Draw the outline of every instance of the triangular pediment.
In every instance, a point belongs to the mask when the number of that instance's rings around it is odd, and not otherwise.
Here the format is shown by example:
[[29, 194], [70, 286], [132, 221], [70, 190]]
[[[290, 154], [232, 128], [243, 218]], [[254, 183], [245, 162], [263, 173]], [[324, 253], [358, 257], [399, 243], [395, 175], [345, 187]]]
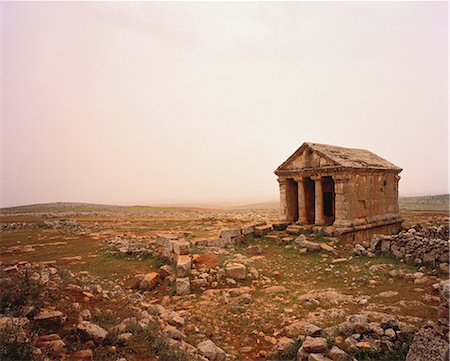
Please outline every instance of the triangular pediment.
[[301, 147], [294, 152], [285, 162], [278, 167], [277, 171], [284, 170], [296, 170], [309, 169], [329, 167], [335, 167], [340, 165], [322, 154], [311, 147], [305, 142]]
[[296, 150], [285, 162], [278, 167], [275, 173], [286, 171], [296, 171], [334, 168], [366, 170], [368, 169], [382, 171], [393, 171], [397, 173], [402, 172], [401, 168], [391, 163], [385, 159], [367, 150], [363, 149], [347, 148], [330, 145], [314, 143], [303, 143], [301, 147]]

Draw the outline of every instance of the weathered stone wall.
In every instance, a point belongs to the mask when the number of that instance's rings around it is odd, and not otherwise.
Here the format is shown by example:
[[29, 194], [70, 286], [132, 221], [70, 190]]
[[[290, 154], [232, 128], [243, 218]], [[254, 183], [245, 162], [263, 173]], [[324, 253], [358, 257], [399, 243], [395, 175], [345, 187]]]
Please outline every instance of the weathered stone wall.
[[348, 219], [356, 221], [356, 223], [366, 221], [371, 222], [375, 222], [384, 217], [398, 214], [398, 176], [393, 173], [350, 173], [344, 187], [344, 193], [349, 206], [347, 209], [347, 215]]
[[272, 230], [272, 226], [265, 223], [259, 223], [255, 224], [249, 225], [239, 228], [222, 230], [218, 238], [211, 239], [197, 240], [195, 244], [201, 246], [216, 247], [224, 247], [233, 246], [243, 241], [248, 237], [258, 236], [262, 236], [268, 233]]
[[437, 226], [424, 228], [419, 224], [407, 230], [401, 232], [390, 236], [384, 235], [374, 235], [370, 244], [369, 251], [375, 253], [389, 253], [398, 258], [404, 259], [408, 263], [414, 263], [420, 265], [424, 265], [433, 268], [440, 268], [443, 272], [448, 272], [449, 266], [449, 226]]

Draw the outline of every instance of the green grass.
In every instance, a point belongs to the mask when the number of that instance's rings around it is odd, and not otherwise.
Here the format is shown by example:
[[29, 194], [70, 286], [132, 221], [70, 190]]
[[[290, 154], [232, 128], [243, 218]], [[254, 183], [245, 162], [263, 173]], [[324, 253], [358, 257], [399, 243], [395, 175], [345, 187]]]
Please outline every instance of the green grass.
[[85, 264], [74, 267], [74, 269], [85, 270], [93, 274], [109, 279], [114, 279], [121, 277], [138, 273], [147, 273], [153, 271], [158, 271], [163, 262], [159, 259], [155, 257], [150, 257], [143, 259], [138, 259], [135, 257], [128, 257], [116, 256], [102, 255], [98, 257]]

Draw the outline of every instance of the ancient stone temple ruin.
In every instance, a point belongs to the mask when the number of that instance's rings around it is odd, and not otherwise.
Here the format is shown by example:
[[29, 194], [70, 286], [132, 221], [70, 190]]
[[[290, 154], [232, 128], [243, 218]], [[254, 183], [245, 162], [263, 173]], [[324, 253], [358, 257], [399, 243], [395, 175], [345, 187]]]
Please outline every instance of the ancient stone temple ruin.
[[282, 220], [291, 223], [296, 223], [300, 225], [312, 225], [329, 228], [345, 238], [355, 240], [369, 237], [375, 233], [394, 233], [400, 230], [402, 220], [399, 215], [398, 198], [398, 190], [399, 174], [402, 169], [371, 152], [363, 149], [354, 149], [314, 143], [305, 143], [297, 150], [282, 164], [275, 170], [280, 188], [280, 203]]

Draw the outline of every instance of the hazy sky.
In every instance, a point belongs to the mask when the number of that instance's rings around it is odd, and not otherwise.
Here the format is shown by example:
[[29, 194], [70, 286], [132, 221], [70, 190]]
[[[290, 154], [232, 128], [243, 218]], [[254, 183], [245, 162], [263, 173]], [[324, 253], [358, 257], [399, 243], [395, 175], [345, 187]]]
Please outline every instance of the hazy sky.
[[67, 3], [2, 3], [2, 206], [59, 201], [135, 204], [206, 202], [261, 202], [278, 199], [278, 184], [273, 171], [305, 141], [369, 149], [403, 168], [400, 195], [448, 193], [448, 35], [447, 2], [422, 2], [369, 2], [153, 3], [89, 2]]

